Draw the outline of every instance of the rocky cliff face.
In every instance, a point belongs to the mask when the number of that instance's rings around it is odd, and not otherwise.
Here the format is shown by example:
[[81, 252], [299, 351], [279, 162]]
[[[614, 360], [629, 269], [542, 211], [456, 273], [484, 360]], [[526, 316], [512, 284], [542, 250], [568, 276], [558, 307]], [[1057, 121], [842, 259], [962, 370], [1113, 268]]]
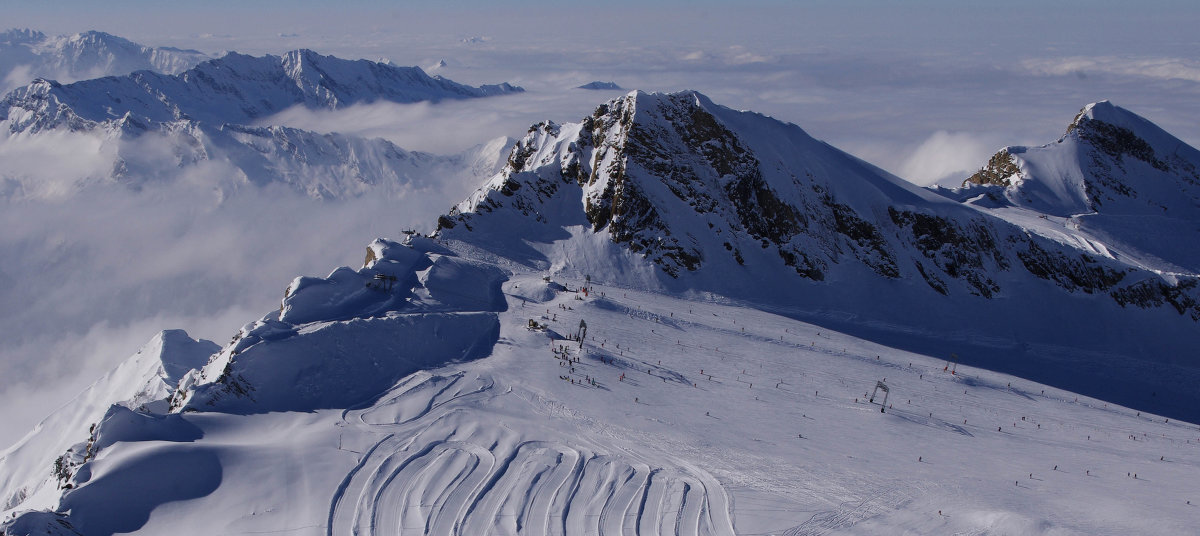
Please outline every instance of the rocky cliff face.
[[982, 169], [963, 181], [963, 187], [973, 184], [984, 186], [990, 185], [1007, 187], [1011, 185], [1013, 176], [1018, 175], [1020, 171], [1015, 160], [1006, 147], [993, 155]]

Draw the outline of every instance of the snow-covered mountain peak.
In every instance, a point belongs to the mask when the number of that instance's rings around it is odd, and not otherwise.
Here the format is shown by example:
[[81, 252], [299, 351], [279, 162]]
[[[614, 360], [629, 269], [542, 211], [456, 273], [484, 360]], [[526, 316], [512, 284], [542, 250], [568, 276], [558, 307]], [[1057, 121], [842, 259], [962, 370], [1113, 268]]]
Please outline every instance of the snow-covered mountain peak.
[[[831, 266], [854, 258], [886, 278], [900, 275], [878, 222], [891, 204], [946, 204], [944, 200], [810, 137], [801, 128], [758, 114], [727, 109], [694, 90], [667, 94], [634, 91], [603, 104], [580, 123], [535, 125], [513, 151], [506, 170], [440, 221], [447, 237], [466, 229], [489, 235], [488, 226], [474, 224], [506, 204], [530, 219], [535, 228], [584, 225], [637, 255], [649, 258], [673, 279], [711, 264], [710, 274], [746, 266], [770, 270], [781, 268], [820, 281]], [[544, 235], [536, 229], [527, 229], [526, 237]]]
[[620, 97], [598, 108], [597, 113], [631, 113], [635, 115], [624, 121], [631, 122], [628, 126], [637, 125], [648, 129], [653, 123], [662, 126], [676, 126], [682, 118], [681, 114], [707, 114], [717, 119], [714, 115], [720, 107], [706, 96], [696, 90], [685, 90], [667, 93], [633, 90]]
[[1098, 121], [1135, 131], [1135, 133], [1162, 132], [1159, 127], [1146, 119], [1129, 110], [1116, 105], [1107, 99], [1089, 104], [1083, 107], [1073, 120], [1068, 128], [1068, 132], [1089, 121]]
[[412, 92], [427, 86], [440, 87], [448, 93], [442, 96], [431, 94], [427, 99], [435, 101], [444, 98], [457, 98], [474, 93], [468, 88], [440, 78], [430, 76], [417, 66], [403, 67], [394, 65], [389, 62], [375, 62], [367, 60], [347, 60], [320, 54], [308, 49], [298, 49], [286, 53], [280, 59], [283, 70], [305, 95], [314, 95], [318, 102], [326, 107], [333, 108], [343, 103], [339, 99], [355, 102], [369, 102], [373, 100], [392, 100], [404, 102], [406, 97], [399, 91]]
[[122, 75], [139, 70], [148, 70], [169, 74], [179, 73], [209, 58], [203, 52], [167, 47], [151, 47], [138, 44], [114, 35], [99, 31], [88, 31], [72, 35], [50, 36], [38, 31], [26, 29], [13, 29], [0, 34], [0, 90], [7, 91], [21, 86], [38, 77], [50, 78], [64, 82], [107, 76]]
[[290, 50], [281, 56], [285, 70], [292, 74], [296, 71], [302, 70], [305, 63], [311, 64], [315, 62], [319, 62], [323, 56], [310, 49], [301, 49]]
[[92, 74], [103, 75], [117, 75], [136, 70], [146, 69], [167, 74], [179, 73], [209, 58], [206, 54], [196, 50], [171, 47], [148, 47], [106, 32], [90, 30], [76, 34], [43, 39], [36, 47], [48, 54], [61, 56], [63, 62], [75, 65], [77, 70], [84, 66], [91, 66]]
[[620, 86], [614, 82], [610, 81], [594, 81], [576, 87], [577, 89], [596, 90], [623, 90]]
[[193, 339], [183, 330], [175, 329], [161, 331], [156, 335], [145, 345], [137, 353], [157, 357], [161, 365], [160, 377], [166, 385], [173, 386], [189, 371], [201, 367], [216, 350], [215, 346], [210, 343]]
[[[1084, 231], [1090, 239], [1109, 243], [1111, 250], [1124, 252], [1139, 264], [1165, 271], [1200, 273], [1200, 255], [1191, 248], [1178, 248], [1174, 239], [1200, 239], [1200, 152], [1137, 114], [1104, 100], [1084, 107], [1071, 122], [1065, 135], [1054, 143], [1036, 147], [1007, 147], [995, 154], [981, 170], [964, 181], [965, 190], [953, 194], [1012, 221], [1028, 221], [1020, 214], [1029, 212], [1044, 218], [1067, 218], [1072, 231]], [[1044, 229], [1037, 231], [1050, 237], [1062, 234], [1057, 229]], [[1042, 229], [1037, 223], [1021, 225]]]
[[1116, 159], [1133, 158], [1140, 160], [1159, 170], [1168, 171], [1171, 166], [1167, 158], [1176, 154], [1187, 145], [1148, 120], [1130, 111], [1115, 105], [1106, 100], [1087, 105], [1077, 115], [1068, 128], [1068, 136], [1075, 136], [1097, 149]]
[[397, 67], [386, 62], [373, 62], [366, 60], [345, 60], [330, 56], [326, 56], [309, 49], [296, 49], [283, 54], [280, 59], [284, 72], [292, 79], [298, 82], [305, 81], [315, 84], [324, 78], [336, 78], [335, 73], [325, 74], [324, 69], [346, 69], [358, 65], [367, 65], [374, 64], [380, 67]]
[[77, 54], [90, 53], [101, 53], [110, 49], [114, 51], [119, 50], [140, 51], [141, 46], [126, 39], [102, 31], [91, 30], [58, 38], [56, 43], [57, 47]]
[[[1103, 175], [1108, 185], [1078, 181], [1066, 188], [1054, 187], [1067, 198], [1058, 199], [1062, 208], [1079, 212], [1100, 210], [1106, 200], [1113, 200], [1113, 191], [1123, 197], [1135, 197], [1139, 183], [1145, 183], [1154, 172], [1144, 167], [1175, 176], [1185, 182], [1197, 179], [1195, 164], [1200, 163], [1200, 153], [1148, 120], [1108, 101], [1100, 101], [1083, 107], [1066, 129], [1066, 134], [1055, 143], [1039, 147], [1007, 147], [996, 153], [982, 170], [964, 181], [964, 184], [1016, 186], [1028, 179], [1042, 183], [1055, 180], [1044, 173], [1023, 173], [1023, 164], [1029, 154], [1053, 152], [1061, 155], [1062, 164], [1093, 167], [1087, 175]], [[1135, 166], [1132, 173], [1127, 172], [1126, 164]], [[1065, 173], [1059, 170], [1058, 179], [1066, 179]], [[1020, 195], [1011, 201], [1021, 206]], [[1110, 173], [1115, 166], [1120, 173]]]

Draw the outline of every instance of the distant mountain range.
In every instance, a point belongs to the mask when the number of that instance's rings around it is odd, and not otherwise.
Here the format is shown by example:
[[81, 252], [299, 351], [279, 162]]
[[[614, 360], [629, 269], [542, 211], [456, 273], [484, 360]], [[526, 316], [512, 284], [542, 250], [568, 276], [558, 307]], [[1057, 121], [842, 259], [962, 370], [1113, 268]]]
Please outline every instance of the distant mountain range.
[[[364, 60], [345, 60], [297, 49], [282, 56], [254, 57], [233, 53], [200, 64], [177, 75], [140, 71], [128, 75], [87, 80], [65, 85], [46, 80], [40, 80], [12, 92], [0, 102], [0, 120], [10, 119], [9, 130], [19, 132], [62, 126], [74, 129], [86, 128], [93, 123], [128, 118], [134, 122], [154, 124], [187, 119], [218, 125], [226, 123], [246, 124], [297, 105], [312, 109], [335, 109], [357, 104], [380, 102], [405, 103], [483, 97], [523, 91], [519, 87], [503, 84], [472, 87], [428, 75], [418, 67], [401, 67]], [[14, 108], [24, 110], [23, 119], [12, 121]]]
[[166, 74], [176, 74], [211, 58], [202, 52], [168, 47], [148, 47], [104, 32], [90, 31], [67, 36], [50, 36], [38, 31], [27, 29], [11, 29], [0, 34], [0, 93], [26, 85], [35, 78], [54, 79], [64, 83], [106, 76], [124, 75], [139, 70], [149, 70]]
[[577, 87], [578, 89], [597, 90], [622, 90], [622, 88], [614, 82], [594, 81]]
[[[148, 181], [167, 180], [178, 172], [166, 171], [214, 161], [231, 163], [240, 175], [234, 179], [250, 184], [284, 183], [315, 198], [336, 198], [372, 192], [384, 195], [421, 188], [421, 181], [435, 180], [438, 175], [493, 171], [505, 148], [504, 142], [474, 148], [461, 155], [441, 156], [408, 152], [385, 140], [309, 132], [290, 128], [249, 126], [255, 122], [296, 105], [321, 110], [378, 102], [404, 103], [486, 97], [523, 91], [506, 83], [473, 87], [425, 74], [421, 69], [360, 60], [344, 60], [299, 49], [282, 56], [252, 57], [231, 53], [173, 75], [144, 71], [65, 84], [41, 78], [0, 98], [0, 127], [10, 136], [34, 137], [47, 132], [83, 133], [95, 136], [117, 156], [110, 166], [77, 181], [83, 184], [114, 181], [136, 187]], [[14, 199], [47, 195], [37, 180], [0, 171], [0, 193]], [[147, 160], [143, 146], [150, 139], [167, 146], [171, 161]]]

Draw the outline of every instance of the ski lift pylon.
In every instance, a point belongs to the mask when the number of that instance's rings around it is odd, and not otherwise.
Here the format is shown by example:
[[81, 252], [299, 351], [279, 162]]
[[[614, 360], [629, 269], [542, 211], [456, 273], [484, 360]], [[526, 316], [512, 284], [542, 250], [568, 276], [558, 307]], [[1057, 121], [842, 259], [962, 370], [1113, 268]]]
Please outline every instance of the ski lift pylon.
[[873, 403], [877, 393], [881, 390], [885, 393], [884, 398], [881, 404], [881, 412], [885, 412], [887, 405], [887, 400], [890, 390], [888, 386], [882, 381], [877, 381], [875, 388], [869, 400], [870, 403]]

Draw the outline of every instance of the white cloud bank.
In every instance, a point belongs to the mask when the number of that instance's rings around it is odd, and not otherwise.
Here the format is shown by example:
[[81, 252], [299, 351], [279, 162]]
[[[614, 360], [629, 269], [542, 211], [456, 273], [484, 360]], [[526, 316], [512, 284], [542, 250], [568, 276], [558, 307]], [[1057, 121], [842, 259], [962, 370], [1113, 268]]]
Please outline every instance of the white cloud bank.
[[1098, 74], [1109, 74], [1160, 80], [1181, 80], [1195, 82], [1200, 82], [1200, 61], [1190, 58], [1166, 57], [1145, 57], [1139, 58], [1104, 56], [1091, 57], [1085, 56], [1072, 56], [1074, 57], [1026, 59], [1019, 64], [1034, 75], [1051, 76], [1080, 76], [1085, 77]]
[[986, 142], [975, 135], [963, 132], [951, 132], [940, 130], [935, 132], [915, 149], [899, 169], [900, 176], [914, 183], [925, 186], [939, 185], [949, 187], [961, 186], [961, 181], [979, 169], [997, 149], [996, 145]]
[[[241, 170], [218, 158], [177, 167], [168, 140], [150, 135], [123, 141], [93, 134], [52, 132], [42, 136], [0, 138], [0, 342], [0, 406], [6, 407], [0, 427], [0, 447], [17, 440], [41, 418], [138, 349], [160, 329], [184, 328], [194, 335], [224, 343], [241, 326], [276, 307], [284, 289], [295, 275], [325, 275], [338, 266], [361, 264], [366, 245], [375, 237], [400, 237], [405, 229], [431, 231], [436, 218], [483, 180], [459, 176], [413, 177], [415, 194], [364, 195], [329, 201], [316, 200], [280, 183], [257, 187], [246, 181]], [[132, 182], [110, 177], [119, 151], [158, 161], [147, 180]]]
[[[453, 154], [500, 137], [521, 138], [531, 125], [541, 121], [576, 122], [592, 112], [596, 106], [613, 96], [609, 93], [574, 89], [553, 90], [535, 89], [523, 93], [480, 99], [448, 100], [434, 104], [426, 102], [403, 104], [385, 102], [357, 105], [337, 110], [313, 110], [298, 106], [260, 120], [258, 125], [280, 125], [323, 133], [335, 132], [357, 136], [386, 139], [407, 150], [431, 152], [437, 154]], [[583, 78], [577, 75], [565, 81], [556, 78], [552, 83], [568, 85]]]

